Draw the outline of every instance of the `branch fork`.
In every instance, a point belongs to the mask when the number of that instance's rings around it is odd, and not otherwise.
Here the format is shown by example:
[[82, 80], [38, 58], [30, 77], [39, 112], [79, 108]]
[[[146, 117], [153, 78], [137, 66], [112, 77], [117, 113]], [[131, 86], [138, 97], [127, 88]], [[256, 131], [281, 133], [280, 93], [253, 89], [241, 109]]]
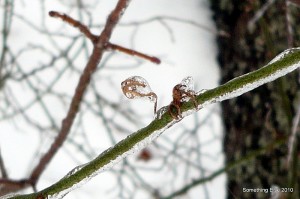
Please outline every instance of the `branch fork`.
[[[99, 38], [99, 37], [91, 33], [91, 32], [87, 26], [76, 20], [66, 14], [54, 11], [50, 11], [49, 14], [51, 17], [58, 18], [72, 26], [79, 29], [94, 45], [96, 44]], [[109, 50], [118, 51], [127, 54], [131, 56], [136, 56], [149, 61], [156, 64], [160, 64], [161, 62], [159, 58], [152, 56], [147, 55], [143, 53], [136, 51], [132, 49], [126, 48], [119, 45], [108, 42], [104, 44], [105, 50]]]

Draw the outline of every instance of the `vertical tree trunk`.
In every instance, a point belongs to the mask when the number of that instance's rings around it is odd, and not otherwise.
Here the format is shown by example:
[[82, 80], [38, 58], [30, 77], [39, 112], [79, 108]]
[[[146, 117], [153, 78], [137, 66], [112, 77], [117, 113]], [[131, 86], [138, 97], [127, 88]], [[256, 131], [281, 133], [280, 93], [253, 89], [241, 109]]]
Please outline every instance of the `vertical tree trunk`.
[[[224, 144], [224, 149], [226, 156], [226, 164], [234, 162], [244, 157], [252, 151], [263, 149], [268, 147], [263, 154], [259, 153], [245, 164], [238, 165], [233, 169], [228, 172], [227, 198], [241, 198], [245, 199], [264, 198], [270, 198], [270, 189], [273, 184], [283, 188], [293, 188], [293, 194], [281, 194], [286, 198], [298, 198], [299, 194], [300, 168], [300, 160], [294, 159], [294, 165], [287, 167], [286, 162], [288, 151], [288, 143], [287, 139], [291, 132], [292, 121], [295, 114], [296, 107], [299, 103], [298, 97], [299, 93], [298, 76], [298, 72], [294, 73], [239, 97], [222, 103], [224, 123], [226, 128]], [[266, 2], [272, 1], [252, 0], [241, 1], [239, 0], [211, 0], [212, 8], [214, 12], [214, 17], [219, 30], [226, 31], [229, 35], [228, 37], [220, 36], [218, 42], [220, 52], [219, 59], [221, 70], [223, 83], [235, 77], [256, 69], [262, 66], [268, 62], [276, 55], [288, 47], [288, 37], [285, 7], [285, 1], [276, 1], [268, 7], [261, 17], [256, 22], [253, 21], [255, 17], [262, 9]], [[300, 9], [296, 10], [291, 5], [291, 14], [295, 18], [299, 18]], [[268, 194], [261, 190], [257, 192], [249, 192], [243, 191], [243, 188], [250, 189], [268, 189]], [[299, 30], [298, 25], [291, 24], [295, 32], [294, 38], [299, 37]], [[252, 27], [248, 27], [252, 20], [254, 23]], [[299, 159], [299, 146], [296, 154]], [[282, 144], [277, 145], [275, 144], [282, 140]], [[295, 19], [294, 24], [297, 24], [298, 19]]]

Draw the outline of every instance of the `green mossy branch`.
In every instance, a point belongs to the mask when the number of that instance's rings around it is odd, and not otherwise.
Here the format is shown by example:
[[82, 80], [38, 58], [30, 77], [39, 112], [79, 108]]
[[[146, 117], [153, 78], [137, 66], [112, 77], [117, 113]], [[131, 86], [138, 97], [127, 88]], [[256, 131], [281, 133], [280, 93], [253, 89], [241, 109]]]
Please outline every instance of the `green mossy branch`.
[[[175, 121], [167, 111], [158, 118], [154, 119], [149, 125], [132, 134], [109, 149], [105, 151], [92, 161], [86, 164], [80, 169], [72, 174], [63, 178], [56, 183], [45, 189], [35, 193], [10, 197], [5, 198], [23, 199], [46, 198], [54, 195], [58, 193], [62, 193], [72, 187], [86, 181], [86, 179], [99, 173], [98, 171], [103, 169], [107, 165], [118, 158], [120, 160], [126, 157], [131, 149], [142, 141], [152, 136], [158, 132], [161, 133], [175, 123], [181, 121], [179, 120]], [[300, 49], [296, 48], [288, 51], [282, 58], [255, 71], [246, 74], [236, 78], [218, 87], [197, 95], [196, 100], [199, 105], [198, 110], [209, 104], [235, 97], [256, 88], [261, 85], [274, 80], [294, 70], [300, 66]], [[192, 100], [182, 104], [181, 111], [184, 117], [196, 111]]]

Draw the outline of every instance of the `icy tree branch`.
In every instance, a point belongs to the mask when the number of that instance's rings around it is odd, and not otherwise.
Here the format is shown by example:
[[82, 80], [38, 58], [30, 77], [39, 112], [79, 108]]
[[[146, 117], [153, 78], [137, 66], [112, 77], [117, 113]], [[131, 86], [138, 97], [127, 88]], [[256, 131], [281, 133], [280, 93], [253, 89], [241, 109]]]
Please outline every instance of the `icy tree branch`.
[[[47, 188], [36, 193], [25, 195], [6, 197], [7, 198], [22, 198], [26, 199], [35, 198], [61, 198], [74, 189], [79, 187], [98, 174], [110, 168], [126, 157], [130, 154], [140, 150], [149, 144], [163, 132], [174, 124], [181, 120], [175, 120], [171, 115], [169, 111], [162, 111], [164, 110], [168, 110], [168, 107], [164, 107], [158, 112], [161, 112], [149, 125], [137, 131], [107, 150], [102, 153], [96, 158], [90, 162], [74, 169], [58, 182]], [[300, 48], [293, 48], [285, 51], [274, 58], [270, 63], [259, 69], [236, 78], [218, 87], [196, 95], [196, 100], [198, 104], [198, 108], [196, 111], [193, 100], [191, 100], [182, 104], [181, 109], [182, 117], [185, 117], [210, 104], [233, 98], [252, 90], [266, 83], [270, 82], [291, 72], [300, 66]]]

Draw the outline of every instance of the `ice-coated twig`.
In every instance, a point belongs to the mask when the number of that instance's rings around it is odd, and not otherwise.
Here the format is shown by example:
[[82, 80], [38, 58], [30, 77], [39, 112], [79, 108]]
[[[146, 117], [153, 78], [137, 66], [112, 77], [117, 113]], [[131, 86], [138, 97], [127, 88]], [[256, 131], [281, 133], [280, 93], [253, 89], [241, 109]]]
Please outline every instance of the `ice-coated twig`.
[[[99, 173], [109, 169], [129, 155], [142, 149], [148, 145], [163, 132], [174, 124], [180, 120], [174, 120], [168, 111], [159, 111], [159, 117], [155, 118], [149, 125], [137, 131], [107, 150], [102, 153], [96, 158], [90, 162], [82, 166], [76, 168], [66, 176], [56, 183], [47, 188], [36, 193], [11, 197], [9, 198], [22, 198], [26, 199], [33, 198], [41, 198], [45, 197], [50, 198], [61, 198], [70, 191], [82, 185]], [[182, 117], [186, 116], [193, 113], [209, 104], [229, 99], [236, 97], [285, 75], [290, 72], [296, 69], [300, 66], [300, 48], [294, 48], [283, 52], [276, 57], [267, 65], [257, 70], [236, 78], [218, 87], [196, 95], [195, 98], [198, 105], [198, 110], [195, 109], [193, 99], [182, 103], [181, 107]]]
[[[198, 103], [200, 107], [201, 108], [208, 104], [218, 102], [236, 97], [254, 89], [262, 85], [272, 81], [289, 73], [296, 69], [300, 67], [300, 48], [292, 48], [286, 50], [278, 55], [265, 66], [257, 70], [238, 77], [233, 79], [226, 83], [214, 89], [208, 90], [201, 94], [196, 97]], [[190, 107], [188, 105], [187, 109]]]

